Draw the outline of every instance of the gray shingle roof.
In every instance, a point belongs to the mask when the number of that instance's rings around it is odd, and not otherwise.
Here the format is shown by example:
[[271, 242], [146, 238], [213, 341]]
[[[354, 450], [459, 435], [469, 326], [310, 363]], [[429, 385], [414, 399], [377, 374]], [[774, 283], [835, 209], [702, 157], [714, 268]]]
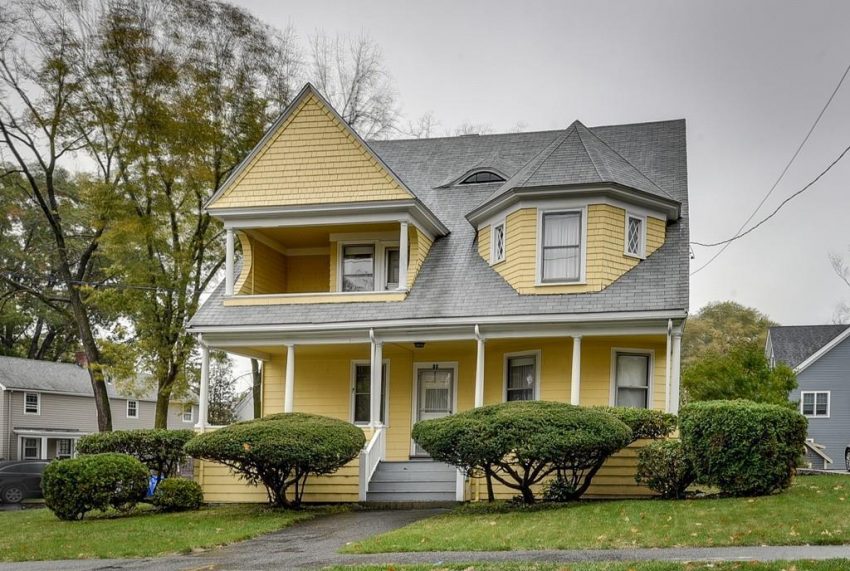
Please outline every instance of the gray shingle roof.
[[835, 325], [778, 326], [770, 328], [769, 333], [771, 346], [776, 360], [786, 364], [793, 368], [797, 366], [826, 345], [850, 326], [843, 324]]
[[191, 321], [191, 327], [223, 325], [340, 323], [384, 319], [402, 319], [643, 311], [686, 310], [688, 306], [688, 212], [685, 120], [649, 123], [599, 127], [588, 130], [639, 171], [650, 182], [681, 204], [681, 218], [667, 226], [667, 239], [661, 248], [601, 292], [577, 294], [520, 295], [476, 253], [475, 230], [463, 216], [486, 201], [503, 183], [444, 187], [446, 183], [475, 167], [489, 166], [511, 177], [564, 135], [564, 131], [553, 131], [409, 140], [374, 141], [369, 144], [450, 230], [450, 234], [435, 241], [405, 302], [373, 303], [296, 304], [257, 306], [223, 306], [223, 283], [210, 296]]

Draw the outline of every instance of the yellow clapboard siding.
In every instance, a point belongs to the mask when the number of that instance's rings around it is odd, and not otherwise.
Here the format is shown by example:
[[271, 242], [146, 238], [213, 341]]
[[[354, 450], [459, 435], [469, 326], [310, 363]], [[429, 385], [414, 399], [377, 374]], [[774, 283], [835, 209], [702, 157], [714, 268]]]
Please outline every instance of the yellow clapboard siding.
[[354, 137], [348, 127], [336, 119], [333, 113], [314, 95], [310, 94], [293, 111], [222, 195], [210, 205], [211, 209], [334, 203], [407, 199], [413, 198], [380, 164], [369, 150]]
[[286, 256], [286, 283], [284, 291], [288, 293], [301, 293], [325, 291], [330, 279], [330, 255], [310, 255], [308, 256]]
[[[522, 294], [548, 294], [594, 292], [602, 290], [639, 263], [639, 259], [625, 255], [625, 210], [607, 204], [592, 204], [587, 207], [586, 283], [561, 285], [537, 285], [537, 235], [538, 213], [536, 208], [519, 209], [506, 217], [506, 250], [505, 260], [493, 266], [513, 288]], [[647, 220], [646, 255], [650, 255], [664, 243], [666, 226], [664, 221], [650, 217]], [[490, 249], [490, 226], [483, 226], [478, 231], [478, 254], [489, 263]]]

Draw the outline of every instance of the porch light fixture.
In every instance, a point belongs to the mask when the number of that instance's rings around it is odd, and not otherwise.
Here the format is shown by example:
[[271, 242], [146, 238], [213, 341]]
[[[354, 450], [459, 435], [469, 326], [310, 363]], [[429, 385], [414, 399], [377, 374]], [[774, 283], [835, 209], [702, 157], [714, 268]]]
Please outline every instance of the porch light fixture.
[[425, 342], [419, 341], [418, 342], [414, 342], [414, 347], [418, 349], [421, 349], [425, 347]]

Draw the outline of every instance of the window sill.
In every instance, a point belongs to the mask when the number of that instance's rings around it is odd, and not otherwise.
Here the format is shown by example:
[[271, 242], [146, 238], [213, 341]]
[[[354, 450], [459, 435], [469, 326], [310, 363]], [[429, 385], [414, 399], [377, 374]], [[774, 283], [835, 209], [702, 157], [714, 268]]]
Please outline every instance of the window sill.
[[639, 260], [645, 260], [647, 255], [643, 254], [641, 255], [623, 251], [625, 257], [636, 259]]
[[570, 281], [548, 282], [536, 282], [534, 287], [564, 286], [570, 286], [574, 285], [579, 286], [587, 285], [587, 280], [580, 280], [578, 281]]
[[804, 414], [803, 416], [808, 419], [828, 419], [831, 417], [828, 415], [806, 415]]

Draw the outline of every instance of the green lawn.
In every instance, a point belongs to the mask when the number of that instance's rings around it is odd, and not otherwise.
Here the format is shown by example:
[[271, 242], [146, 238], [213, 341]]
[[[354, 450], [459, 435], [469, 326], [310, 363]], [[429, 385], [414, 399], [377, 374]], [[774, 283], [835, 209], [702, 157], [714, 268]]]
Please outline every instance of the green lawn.
[[538, 549], [577, 549], [641, 547], [824, 544], [850, 544], [850, 476], [803, 476], [798, 478], [791, 489], [781, 494], [758, 498], [710, 498], [679, 501], [651, 500], [586, 501], [563, 507], [542, 507], [538, 509], [496, 509], [485, 504], [466, 505], [448, 514], [423, 520], [400, 529], [347, 546], [343, 551], [351, 553], [369, 553], [415, 551], [484, 551]]
[[297, 521], [311, 518], [320, 513], [326, 513], [327, 509], [306, 510], [298, 512], [272, 509], [257, 505], [207, 506], [199, 511], [175, 513], [163, 513], [142, 509], [129, 516], [110, 514], [90, 516], [79, 522], [61, 522], [48, 509], [34, 509], [0, 513], [0, 561], [50, 560], [61, 559], [144, 557], [181, 552], [232, 543], [286, 527]]
[[331, 567], [326, 571], [500, 571], [700, 571], [704, 570], [719, 571], [834, 571], [850, 568], [850, 560], [828, 560], [819, 562], [811, 561], [777, 562], [765, 563], [740, 562], [728, 563], [670, 563], [662, 562], [553, 564], [531, 563], [475, 564], [401, 565], [367, 566], [347, 566]]

